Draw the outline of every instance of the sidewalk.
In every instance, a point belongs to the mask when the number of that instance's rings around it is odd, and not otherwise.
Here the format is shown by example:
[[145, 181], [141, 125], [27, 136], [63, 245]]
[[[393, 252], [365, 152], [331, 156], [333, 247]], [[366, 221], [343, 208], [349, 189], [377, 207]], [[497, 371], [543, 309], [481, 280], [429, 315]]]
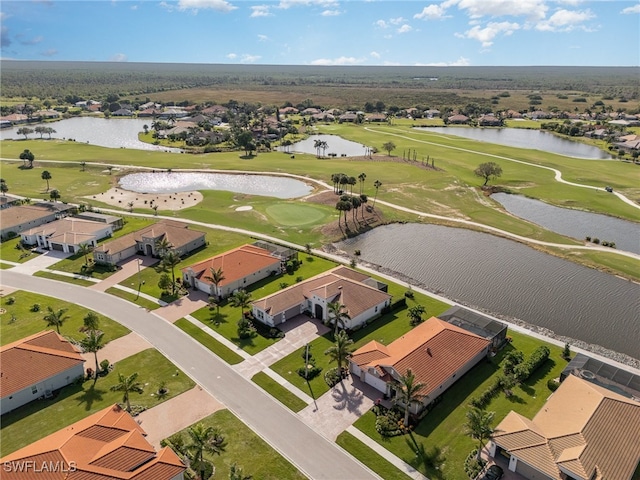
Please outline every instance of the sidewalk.
[[37, 272], [48, 268], [56, 263], [73, 255], [74, 254], [52, 250], [48, 250], [25, 262], [12, 267], [13, 271], [28, 275], [32, 275]]

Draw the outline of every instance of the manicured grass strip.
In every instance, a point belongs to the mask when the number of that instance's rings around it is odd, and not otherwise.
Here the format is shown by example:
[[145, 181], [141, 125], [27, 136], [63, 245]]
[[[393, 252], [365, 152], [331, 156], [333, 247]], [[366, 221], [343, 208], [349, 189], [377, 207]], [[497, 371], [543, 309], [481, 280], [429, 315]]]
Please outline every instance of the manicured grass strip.
[[340, 434], [335, 442], [339, 445], [385, 480], [406, 480], [411, 478], [392, 464], [348, 432], [345, 431]]
[[227, 347], [195, 325], [184, 318], [182, 318], [173, 323], [176, 326], [192, 337], [226, 362], [232, 365], [242, 362], [244, 358]]
[[[212, 462], [215, 468], [215, 479], [229, 479], [229, 469], [234, 462], [243, 469], [245, 475], [251, 475], [254, 479], [267, 480], [302, 480], [306, 478], [291, 464], [228, 410], [220, 410], [203, 419], [200, 423], [218, 428], [228, 444], [225, 449], [220, 455], [210, 456], [205, 453], [205, 458]], [[186, 429], [180, 432], [188, 443]], [[312, 455], [312, 445], [307, 445], [300, 448], [308, 448]]]
[[[50, 434], [108, 406], [122, 401], [122, 392], [111, 392], [110, 387], [118, 383], [118, 374], [129, 375], [138, 372], [138, 381], [144, 385], [144, 393], [130, 395], [131, 405], [141, 405], [149, 409], [165, 400], [176, 396], [194, 387], [195, 383], [185, 374], [177, 374], [178, 368], [155, 349], [147, 349], [120, 361], [107, 376], [99, 378], [94, 388], [93, 380], [65, 387], [52, 399], [35, 401], [2, 416], [1, 443], [1, 457]], [[153, 394], [163, 380], [170, 393], [162, 400]]]
[[278, 383], [272, 378], [263, 372], [258, 372], [251, 380], [258, 385], [294, 412], [298, 412], [307, 406], [305, 402]]
[[54, 273], [47, 271], [39, 271], [34, 274], [34, 276], [65, 282], [82, 286], [89, 286], [95, 283], [85, 279], [72, 277], [67, 276]]
[[153, 310], [159, 308], [160, 306], [158, 303], [151, 301], [146, 298], [137, 295], [120, 289], [119, 288], [111, 287], [106, 290], [106, 293], [113, 295], [126, 300], [148, 310]]
[[3, 260], [20, 263], [23, 263], [37, 257], [39, 254], [33, 251], [22, 248], [20, 246], [21, 237], [19, 236], [13, 239], [2, 241], [0, 244], [0, 256]]
[[[56, 329], [52, 327], [47, 327], [47, 322], [43, 320], [49, 306], [56, 310], [64, 308], [68, 310], [65, 315], [69, 317], [60, 328], [60, 334], [78, 341], [85, 337], [84, 333], [80, 332], [84, 318], [90, 310], [75, 304], [69, 303], [55, 298], [24, 291], [17, 291], [2, 297], [0, 304], [7, 311], [0, 316], [1, 333], [0, 344], [4, 345], [47, 329]], [[129, 333], [127, 328], [108, 318], [98, 314], [99, 320], [99, 328], [105, 333], [103, 341], [108, 342]], [[40, 310], [36, 312], [32, 311], [34, 304], [40, 305]], [[11, 322], [12, 315], [16, 320]], [[12, 304], [10, 299], [14, 300]]]

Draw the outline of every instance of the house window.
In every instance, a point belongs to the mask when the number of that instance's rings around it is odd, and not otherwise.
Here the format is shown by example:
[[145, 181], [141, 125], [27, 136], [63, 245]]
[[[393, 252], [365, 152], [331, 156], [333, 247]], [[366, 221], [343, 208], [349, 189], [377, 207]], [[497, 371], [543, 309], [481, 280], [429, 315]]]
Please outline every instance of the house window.
[[35, 386], [32, 386], [31, 391], [32, 389], [32, 394], [36, 394], [38, 391], [37, 386], [33, 385]]
[[374, 311], [376, 314], [378, 310], [378, 306], [376, 306]]

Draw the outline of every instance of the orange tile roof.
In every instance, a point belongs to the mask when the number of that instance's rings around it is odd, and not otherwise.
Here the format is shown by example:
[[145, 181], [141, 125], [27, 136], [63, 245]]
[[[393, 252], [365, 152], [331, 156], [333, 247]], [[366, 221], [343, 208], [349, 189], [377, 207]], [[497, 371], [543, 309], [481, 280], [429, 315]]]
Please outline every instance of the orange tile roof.
[[30, 336], [12, 343], [0, 347], [0, 398], [4, 398], [28, 387], [74, 367], [85, 362], [78, 349], [53, 330], [48, 330]]
[[247, 244], [189, 266], [182, 269], [183, 272], [187, 270], [193, 270], [197, 278], [204, 283], [211, 285], [212, 283], [205, 277], [210, 276], [210, 269], [221, 269], [225, 278], [220, 282], [219, 287], [224, 287], [224, 286], [237, 281], [255, 272], [271, 266], [278, 269], [281, 261], [272, 255], [269, 251], [262, 248]]
[[[124, 410], [115, 405], [106, 408], [86, 418], [0, 459], [0, 465], [19, 465], [19, 462], [32, 461], [31, 467], [21, 472], [3, 470], [2, 480], [170, 480], [185, 470], [185, 466], [175, 453], [167, 447], [157, 452], [144, 438], [145, 432], [136, 421]], [[43, 461], [58, 466], [58, 471], [42, 472]], [[35, 473], [36, 467], [42, 471]]]
[[[426, 384], [426, 388], [421, 392], [425, 395], [437, 394], [440, 387], [444, 382], [457, 372], [473, 358], [488, 347], [490, 341], [437, 318], [432, 317], [385, 347], [377, 346], [370, 342], [354, 352], [353, 358], [356, 363], [364, 367], [379, 368], [397, 378], [397, 375], [404, 375], [410, 368], [415, 375], [418, 382]], [[370, 360], [367, 364], [359, 362], [365, 359]], [[377, 356], [372, 353], [378, 351]]]
[[[559, 466], [573, 473], [575, 477], [590, 478], [595, 474], [597, 478], [622, 479], [627, 480], [631, 478], [640, 460], [640, 404], [623, 396], [570, 374], [531, 421], [514, 412], [510, 412], [496, 428], [493, 438], [496, 443], [540, 471], [555, 479], [562, 479]], [[532, 430], [536, 431], [535, 437], [531, 435]]]

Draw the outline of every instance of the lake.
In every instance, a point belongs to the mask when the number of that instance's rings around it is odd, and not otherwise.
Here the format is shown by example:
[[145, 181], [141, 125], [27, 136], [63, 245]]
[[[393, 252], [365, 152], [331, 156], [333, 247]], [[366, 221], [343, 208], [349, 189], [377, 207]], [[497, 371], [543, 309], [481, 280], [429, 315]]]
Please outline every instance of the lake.
[[[490, 197], [500, 203], [506, 210], [514, 215], [539, 225], [549, 230], [580, 240], [584, 240], [588, 236], [615, 243], [618, 249], [640, 254], [640, 224], [605, 215], [554, 206], [543, 202], [522, 196], [503, 193], [496, 193]], [[593, 195], [610, 195], [609, 193], [597, 191]]]
[[173, 193], [200, 190], [219, 190], [254, 195], [273, 197], [282, 199], [302, 197], [312, 192], [313, 188], [302, 181], [291, 178], [265, 175], [208, 173], [204, 172], [157, 172], [155, 173], [136, 173], [123, 176], [119, 181], [119, 185], [122, 189], [142, 193]]
[[[114, 118], [75, 117], [41, 125], [51, 126], [57, 132], [52, 134], [51, 138], [63, 139], [110, 148], [124, 148], [140, 150], [182, 152], [177, 148], [164, 147], [141, 142], [138, 138], [138, 133], [143, 131], [143, 124], [150, 126], [153, 120], [149, 118], [144, 119]], [[9, 139], [23, 139], [24, 135], [18, 135], [17, 131], [21, 126], [0, 130], [0, 138], [4, 140]], [[32, 133], [28, 138], [39, 138], [39, 134]], [[44, 135], [44, 139], [50, 138], [48, 135]], [[33, 129], [35, 124], [28, 127]]]
[[338, 248], [352, 254], [359, 248], [363, 260], [403, 274], [426, 286], [430, 290], [466, 305], [516, 318], [528, 323], [551, 330], [557, 334], [573, 338], [640, 359], [640, 330], [638, 326], [638, 313], [640, 309], [640, 286], [632, 282], [543, 253], [519, 243], [483, 233], [443, 226], [419, 224], [394, 224], [376, 228], [364, 234], [337, 244]]
[[415, 127], [416, 130], [420, 130], [463, 137], [469, 139], [519, 148], [534, 149], [582, 159], [612, 159], [611, 155], [593, 146], [565, 139], [541, 130], [510, 128], [478, 128], [450, 126], [446, 127]]
[[315, 141], [323, 141], [327, 142], [328, 148], [324, 151], [320, 152], [323, 156], [327, 157], [331, 154], [335, 153], [337, 157], [346, 156], [364, 156], [368, 151], [366, 146], [359, 143], [344, 139], [336, 135], [319, 134], [317, 135], [312, 135], [303, 140], [286, 147], [277, 147], [277, 151], [304, 153], [316, 155], [317, 151], [314, 145]]

